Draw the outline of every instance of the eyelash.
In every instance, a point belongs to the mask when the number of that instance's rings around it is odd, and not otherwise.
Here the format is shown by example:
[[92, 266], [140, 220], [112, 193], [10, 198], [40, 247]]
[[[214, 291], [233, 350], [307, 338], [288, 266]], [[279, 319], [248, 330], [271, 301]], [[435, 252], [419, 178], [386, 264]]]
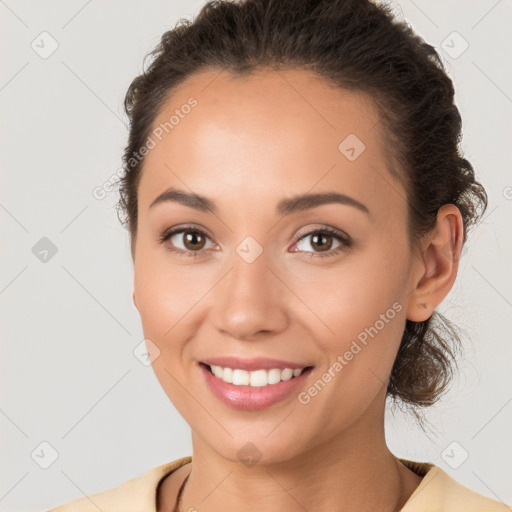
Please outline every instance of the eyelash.
[[[311, 254], [309, 257], [328, 257], [336, 255], [342, 251], [346, 251], [352, 247], [353, 241], [348, 237], [343, 235], [335, 229], [328, 227], [315, 229], [300, 235], [294, 240], [294, 245], [304, 238], [318, 234], [323, 234], [327, 233], [332, 236], [341, 243], [337, 248], [328, 251], [324, 253], [316, 253], [313, 251], [305, 251]], [[158, 238], [158, 242], [163, 244], [174, 235], [180, 233], [190, 231], [201, 234], [203, 236], [210, 238], [204, 231], [194, 226], [182, 226], [182, 227], [170, 229], [163, 232]], [[185, 251], [181, 249], [177, 249], [169, 245], [166, 246], [168, 250], [181, 256], [196, 258], [204, 254], [205, 250], [197, 251]]]

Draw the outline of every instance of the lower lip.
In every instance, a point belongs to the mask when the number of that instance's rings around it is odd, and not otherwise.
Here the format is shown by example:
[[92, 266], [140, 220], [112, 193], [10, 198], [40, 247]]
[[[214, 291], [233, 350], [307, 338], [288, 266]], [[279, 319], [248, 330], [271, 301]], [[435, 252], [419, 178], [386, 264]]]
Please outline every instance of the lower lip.
[[225, 382], [212, 374], [202, 363], [198, 365], [210, 389], [216, 397], [226, 404], [233, 407], [244, 410], [251, 411], [263, 409], [279, 402], [291, 394], [303, 385], [306, 378], [313, 368], [311, 367], [305, 370], [297, 377], [275, 384], [259, 387], [253, 387], [246, 385], [235, 385]]

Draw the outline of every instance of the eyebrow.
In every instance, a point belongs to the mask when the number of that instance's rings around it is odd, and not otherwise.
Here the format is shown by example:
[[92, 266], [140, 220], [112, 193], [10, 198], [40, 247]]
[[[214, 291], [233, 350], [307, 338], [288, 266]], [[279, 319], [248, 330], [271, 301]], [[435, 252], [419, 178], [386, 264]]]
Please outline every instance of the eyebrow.
[[[284, 199], [279, 202], [276, 209], [277, 213], [284, 216], [303, 211], [327, 204], [340, 204], [354, 207], [366, 214], [370, 214], [369, 210], [364, 204], [349, 196], [335, 192], [327, 192], [325, 193], [303, 194]], [[187, 192], [170, 187], [153, 200], [149, 208], [152, 208], [160, 203], [173, 202], [184, 205], [205, 213], [211, 212], [215, 214], [219, 211], [214, 202], [206, 197], [193, 193]]]

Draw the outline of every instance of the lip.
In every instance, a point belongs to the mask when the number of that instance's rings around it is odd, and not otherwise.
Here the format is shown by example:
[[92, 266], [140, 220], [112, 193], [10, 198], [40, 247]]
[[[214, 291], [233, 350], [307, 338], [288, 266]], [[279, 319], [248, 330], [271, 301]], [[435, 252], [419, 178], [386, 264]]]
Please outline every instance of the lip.
[[208, 387], [215, 397], [225, 404], [238, 409], [248, 411], [254, 411], [263, 409], [271, 406], [279, 402], [289, 396], [299, 388], [304, 385], [306, 379], [311, 372], [313, 368], [309, 367], [297, 377], [274, 384], [261, 387], [253, 387], [246, 385], [239, 386], [227, 383], [212, 374], [205, 364], [199, 363], [198, 366]]
[[201, 360], [201, 362], [210, 366], [214, 365], [215, 366], [227, 367], [235, 369], [240, 369], [250, 371], [261, 369], [269, 370], [274, 368], [281, 369], [289, 368], [294, 369], [302, 369], [312, 365], [261, 357], [249, 359], [245, 359], [232, 356], [226, 356], [224, 357], [215, 357]]

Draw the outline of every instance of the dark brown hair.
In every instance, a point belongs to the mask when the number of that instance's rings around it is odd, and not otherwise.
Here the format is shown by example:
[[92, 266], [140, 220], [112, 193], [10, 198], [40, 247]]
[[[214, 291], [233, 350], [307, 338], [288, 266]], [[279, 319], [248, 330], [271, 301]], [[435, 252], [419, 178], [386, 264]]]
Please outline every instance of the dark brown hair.
[[[438, 209], [445, 204], [454, 204], [459, 208], [464, 222], [464, 243], [468, 231], [487, 209], [487, 195], [481, 184], [476, 181], [472, 165], [460, 154], [461, 117], [454, 101], [454, 88], [435, 49], [413, 32], [409, 25], [394, 18], [391, 6], [364, 0], [257, 0], [233, 1], [219, 0], [206, 3], [194, 20], [180, 19], [174, 28], [164, 33], [158, 46], [147, 56], [151, 61], [142, 74], [132, 81], [125, 99], [125, 109], [130, 121], [129, 139], [123, 158], [125, 173], [120, 182], [120, 199], [116, 209], [123, 214], [122, 224], [129, 227], [133, 257], [137, 230], [137, 190], [144, 161], [132, 158], [147, 141], [155, 119], [168, 96], [186, 79], [195, 73], [207, 70], [224, 70], [239, 76], [264, 68], [280, 69], [284, 67], [309, 70], [337, 88], [367, 93], [374, 100], [379, 112], [382, 132], [387, 139], [389, 152], [386, 156], [390, 172], [401, 180], [407, 193], [408, 211], [408, 226], [411, 248], [417, 250], [422, 237], [435, 227]], [[411, 408], [418, 418], [417, 406], [430, 406], [448, 388], [461, 344], [457, 328], [435, 310], [428, 320], [419, 323], [407, 320], [401, 343], [388, 385], [388, 397]]]

